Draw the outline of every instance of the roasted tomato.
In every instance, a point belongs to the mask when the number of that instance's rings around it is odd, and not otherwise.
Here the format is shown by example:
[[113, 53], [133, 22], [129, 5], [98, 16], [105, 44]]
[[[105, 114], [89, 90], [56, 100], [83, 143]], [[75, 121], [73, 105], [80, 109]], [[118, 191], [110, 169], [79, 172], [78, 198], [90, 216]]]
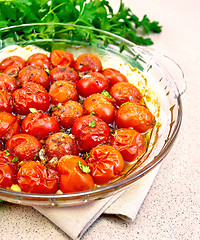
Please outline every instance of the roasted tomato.
[[21, 69], [23, 69], [26, 65], [26, 61], [22, 58], [18, 56], [12, 56], [5, 58], [0, 64], [0, 71], [2, 71], [7, 74], [15, 76], [17, 76], [17, 75]]
[[155, 117], [146, 106], [133, 102], [127, 102], [127, 103], [121, 106], [118, 110], [116, 116], [116, 123], [119, 128], [129, 128], [129, 127], [133, 128], [137, 131], [141, 133], [143, 133], [147, 131], [151, 128], [153, 127], [155, 121]]
[[77, 192], [91, 190], [94, 188], [94, 182], [89, 172], [90, 171], [85, 161], [81, 158], [77, 156], [67, 155], [62, 157], [59, 161], [57, 165], [57, 169], [60, 175], [60, 190], [64, 193]]
[[9, 152], [9, 150], [5, 150], [7, 151], [0, 151], [0, 187], [6, 188], [7, 187], [11, 187], [11, 185], [15, 183], [15, 177], [17, 170], [17, 162], [15, 162], [15, 158]]
[[86, 75], [81, 79], [77, 82], [77, 88], [78, 92], [81, 96], [86, 97], [90, 96], [92, 94], [96, 93], [100, 93], [104, 90], [108, 90], [109, 88], [109, 84], [105, 76], [104, 77], [101, 73], [95, 72], [91, 72]]
[[34, 160], [34, 159], [36, 155], [42, 147], [41, 143], [38, 140], [38, 139], [31, 135], [27, 134], [17, 134], [12, 137], [6, 142], [5, 147], [7, 149], [9, 149], [10, 153], [16, 157], [18, 157], [19, 161], [26, 160]]
[[108, 124], [113, 122], [115, 118], [115, 113], [116, 109], [114, 105], [113, 104], [112, 99], [104, 95], [100, 94], [93, 94], [86, 98], [86, 99], [83, 104], [84, 108], [85, 109], [87, 114], [93, 114], [98, 117], [100, 118]]
[[31, 135], [35, 137], [40, 140], [42, 139], [46, 139], [50, 134], [54, 133], [59, 132], [60, 128], [60, 126], [57, 119], [55, 117], [51, 117], [44, 113], [38, 112], [32, 112], [34, 113], [30, 113], [23, 119], [21, 127], [22, 133], [26, 133]]
[[42, 67], [34, 66], [30, 65], [30, 66], [25, 67], [19, 72], [18, 77], [18, 83], [19, 85], [23, 85], [25, 83], [29, 82], [33, 82], [42, 85], [45, 89], [49, 88], [50, 82], [49, 76]]
[[69, 101], [65, 103], [61, 105], [62, 104], [58, 104], [57, 108], [54, 111], [52, 115], [56, 117], [59, 121], [60, 125], [66, 129], [69, 128], [71, 128], [74, 122], [80, 117], [84, 114], [83, 107], [78, 102], [74, 101]]
[[10, 113], [4, 112], [0, 112], [0, 140], [5, 141], [6, 141], [16, 134], [18, 134], [20, 131], [20, 123], [18, 118]]
[[23, 164], [19, 170], [17, 176], [17, 181], [22, 191], [32, 193], [42, 193], [46, 194], [55, 193], [58, 189], [59, 176], [55, 170], [50, 168], [46, 168], [42, 163], [34, 161], [30, 161]]
[[4, 90], [0, 90], [0, 111], [3, 111], [11, 113], [12, 111], [13, 106], [12, 105], [12, 100], [10, 94], [6, 91]]
[[36, 66], [46, 69], [50, 69], [51, 64], [50, 61], [49, 57], [43, 53], [37, 53], [33, 54], [28, 58], [27, 63], [29, 65]]
[[9, 75], [4, 73], [0, 73], [0, 89], [3, 90], [7, 91], [7, 92], [11, 93], [18, 88], [16, 79], [13, 77]]
[[84, 53], [80, 55], [79, 55], [76, 60], [74, 65], [74, 69], [80, 72], [101, 72], [102, 70], [102, 64], [100, 59], [95, 55], [91, 53]]
[[108, 140], [110, 134], [110, 130], [107, 124], [99, 118], [93, 115], [85, 115], [87, 116], [83, 116], [76, 120], [72, 127], [71, 132], [75, 137], [76, 141], [77, 140], [80, 151], [88, 151], [100, 144], [102, 143], [106, 143]]
[[69, 81], [75, 83], [79, 80], [79, 76], [77, 72], [72, 68], [68, 67], [57, 67], [53, 68], [50, 72], [50, 75], [51, 83], [54, 83], [55, 81], [64, 80]]
[[111, 68], [108, 68], [104, 70], [103, 69], [102, 74], [108, 79], [110, 86], [112, 86], [117, 83], [120, 82], [128, 82], [128, 80], [126, 76], [119, 71], [115, 69]]
[[67, 101], [72, 100], [77, 101], [78, 99], [78, 92], [77, 92], [75, 84], [74, 84], [71, 82], [63, 80], [59, 80], [61, 81], [57, 81], [52, 84], [49, 90], [49, 94], [51, 98], [51, 103], [55, 104], [67, 102]]
[[144, 154], [146, 150], [146, 146], [145, 141], [143, 137], [140, 133], [133, 129], [124, 128], [122, 129], [118, 129], [112, 136], [111, 134], [110, 145], [111, 145], [117, 149], [122, 154], [124, 161], [128, 162], [132, 162], [137, 160]]
[[12, 95], [13, 103], [13, 107], [15, 112], [22, 115], [26, 115], [31, 112], [30, 111], [29, 109], [31, 108], [35, 108], [35, 109], [44, 111], [44, 112], [48, 110], [50, 103], [49, 95], [45, 88], [40, 85], [41, 84], [33, 83], [26, 83], [22, 85], [22, 88], [15, 90]]
[[50, 55], [50, 60], [54, 68], [55, 67], [59, 66], [64, 67], [73, 67], [74, 63], [74, 59], [73, 54], [66, 51], [60, 50], [53, 50]]
[[59, 133], [55, 133], [49, 136], [46, 141], [45, 148], [46, 154], [50, 161], [53, 157], [61, 158], [62, 156], [69, 155], [77, 155], [79, 154], [78, 147], [74, 139], [66, 133], [58, 132]]
[[90, 151], [89, 156], [86, 160], [90, 169], [91, 169], [91, 174], [96, 184], [105, 184], [107, 183], [122, 172], [124, 168], [124, 161], [122, 156], [120, 152], [113, 147], [108, 145], [101, 145], [103, 146], [98, 146], [94, 148]]
[[119, 106], [120, 106], [124, 103], [132, 101], [135, 102], [140, 103], [142, 99], [141, 93], [140, 93], [139, 89], [132, 84], [128, 82], [119, 82], [112, 86], [110, 90], [110, 95], [116, 100], [116, 104]]

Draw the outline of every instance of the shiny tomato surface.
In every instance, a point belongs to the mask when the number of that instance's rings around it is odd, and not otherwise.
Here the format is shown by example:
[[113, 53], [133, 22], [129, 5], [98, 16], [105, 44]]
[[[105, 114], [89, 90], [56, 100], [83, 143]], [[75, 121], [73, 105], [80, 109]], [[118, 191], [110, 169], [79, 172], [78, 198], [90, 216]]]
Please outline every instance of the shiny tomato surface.
[[20, 168], [17, 175], [17, 181], [22, 191], [30, 193], [47, 193], [45, 194], [55, 193], [58, 189], [59, 176], [58, 176], [57, 172], [53, 169], [45, 167], [42, 163], [34, 161], [30, 161], [23, 164]]
[[36, 66], [46, 69], [50, 69], [51, 65], [49, 57], [45, 54], [41, 53], [37, 53], [33, 54], [28, 58], [27, 63], [29, 65]]
[[122, 172], [124, 168], [124, 161], [122, 156], [120, 152], [113, 147], [108, 145], [101, 145], [103, 146], [98, 146], [94, 148], [89, 152], [89, 156], [86, 160], [90, 169], [91, 169], [91, 174], [96, 184], [105, 184], [107, 183]]
[[123, 128], [115, 131], [115, 132], [112, 136], [111, 134], [110, 144], [122, 154], [124, 161], [128, 162], [132, 162], [136, 160], [142, 156], [145, 153], [146, 149], [146, 145], [145, 141], [143, 137], [140, 133], [133, 129], [127, 128]]
[[4, 90], [0, 90], [0, 111], [3, 111], [11, 113], [13, 108], [12, 100], [11, 96], [8, 92]]
[[112, 86], [117, 83], [120, 82], [128, 82], [128, 80], [126, 76], [119, 71], [115, 69], [111, 68], [107, 68], [103, 70], [102, 73], [108, 80], [110, 85], [111, 86]]
[[105, 143], [107, 142], [110, 134], [110, 130], [107, 124], [99, 118], [93, 115], [85, 115], [87, 116], [83, 116], [76, 120], [72, 127], [71, 132], [75, 137], [77, 141], [80, 151], [84, 152], [90, 150], [94, 147], [100, 144]]
[[91, 190], [94, 188], [94, 181], [90, 174], [81, 170], [81, 166], [83, 166], [83, 165], [87, 167], [87, 163], [81, 158], [77, 156], [68, 155], [61, 157], [57, 165], [57, 169], [60, 175], [60, 189], [63, 193], [78, 192], [84, 191]]
[[17, 76], [17, 75], [21, 69], [25, 67], [26, 65], [26, 61], [22, 58], [18, 56], [12, 56], [5, 58], [0, 64], [0, 71], [2, 71], [2, 72], [10, 75]]
[[40, 140], [42, 139], [46, 139], [50, 134], [55, 133], [60, 131], [60, 126], [58, 120], [54, 117], [53, 116], [51, 117], [44, 113], [40, 112], [32, 112], [34, 113], [30, 113], [23, 119], [22, 123], [21, 128], [22, 133], [26, 133], [35, 137]]
[[60, 50], [53, 50], [50, 55], [50, 59], [51, 63], [53, 66], [54, 67], [60, 66], [61, 67], [73, 67], [74, 63], [74, 59], [73, 54], [66, 51]]
[[15, 78], [9, 75], [4, 73], [0, 73], [0, 89], [3, 90], [7, 91], [7, 92], [11, 93], [18, 88], [17, 82]]
[[69, 81], [75, 83], [79, 80], [79, 75], [73, 68], [66, 66], [64, 67], [57, 67], [53, 68], [50, 72], [50, 77], [51, 83], [53, 83], [60, 80], [64, 80]]

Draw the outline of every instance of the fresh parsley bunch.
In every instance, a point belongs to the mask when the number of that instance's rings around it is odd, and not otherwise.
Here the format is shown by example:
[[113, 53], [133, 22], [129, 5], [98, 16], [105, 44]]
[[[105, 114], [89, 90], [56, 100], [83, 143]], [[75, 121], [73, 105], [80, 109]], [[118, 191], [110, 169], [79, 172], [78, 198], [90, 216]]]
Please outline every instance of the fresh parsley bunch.
[[[151, 21], [145, 14], [142, 20], [141, 20], [128, 8], [124, 6], [123, 0], [121, 0], [119, 9], [117, 13], [114, 13], [112, 8], [107, 0], [50, 0], [0, 0], [0, 29], [9, 26], [31, 23], [67, 23], [93, 27], [107, 31], [122, 37], [134, 43], [141, 45], [149, 45], [154, 44], [150, 38], [145, 38], [146, 35], [152, 32], [161, 33], [161, 27], [157, 21]], [[137, 29], [142, 29], [143, 35], [139, 35]]]

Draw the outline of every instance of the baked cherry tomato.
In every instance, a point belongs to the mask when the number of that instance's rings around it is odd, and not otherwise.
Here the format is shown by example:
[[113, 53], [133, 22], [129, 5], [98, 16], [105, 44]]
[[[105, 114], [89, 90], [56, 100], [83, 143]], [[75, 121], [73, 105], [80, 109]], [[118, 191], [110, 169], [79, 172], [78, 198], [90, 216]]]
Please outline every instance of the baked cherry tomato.
[[102, 74], [108, 79], [110, 86], [112, 86], [117, 83], [120, 82], [128, 82], [128, 80], [126, 76], [119, 71], [115, 69], [111, 68], [106, 68], [106, 69], [102, 71]]
[[46, 69], [50, 69], [51, 64], [50, 61], [49, 57], [43, 53], [37, 53], [33, 54], [28, 58], [27, 63], [29, 65], [36, 66]]
[[71, 128], [73, 124], [79, 117], [83, 116], [84, 113], [83, 108], [78, 102], [74, 101], [69, 101], [65, 103], [61, 105], [62, 104], [58, 104], [57, 108], [54, 110], [52, 115], [56, 117], [58, 120], [61, 126], [65, 128], [65, 129], [70, 128]]
[[79, 76], [77, 72], [72, 68], [68, 67], [57, 67], [53, 68], [50, 72], [50, 75], [51, 83], [54, 83], [55, 81], [64, 80], [69, 81], [75, 83], [79, 80]]
[[144, 154], [146, 150], [146, 146], [145, 141], [143, 137], [140, 133], [133, 129], [132, 129], [125, 128], [116, 130], [113, 135], [111, 135], [110, 141], [110, 145], [111, 145], [117, 149], [122, 154], [124, 161], [128, 162], [132, 162], [137, 160]]
[[18, 88], [17, 82], [15, 78], [9, 75], [4, 73], [0, 73], [0, 88], [1, 90], [5, 90], [10, 93], [11, 93]]
[[113, 147], [109, 145], [102, 145], [94, 148], [90, 151], [89, 156], [86, 160], [90, 169], [91, 169], [91, 174], [96, 184], [105, 184], [112, 180], [115, 177], [119, 175], [123, 171], [124, 167], [124, 161], [122, 156], [118, 150], [117, 150]]
[[143, 133], [147, 131], [151, 128], [152, 128], [155, 121], [155, 117], [154, 116], [146, 106], [133, 102], [127, 102], [118, 109], [116, 116], [116, 123], [119, 128], [129, 128], [129, 127], [133, 128], [137, 131], [141, 133]]
[[18, 118], [10, 113], [4, 112], [0, 112], [0, 138], [2, 141], [6, 141], [16, 134], [18, 134], [20, 131], [20, 123]]
[[81, 96], [86, 97], [90, 96], [92, 94], [96, 93], [100, 93], [104, 90], [108, 90], [109, 88], [109, 84], [105, 76], [104, 77], [101, 73], [95, 72], [91, 72], [86, 75], [81, 79], [77, 82], [77, 88], [78, 92]]
[[[89, 171], [87, 172], [88, 168], [86, 162], [81, 158], [77, 156], [67, 155], [62, 157], [59, 161], [57, 165], [57, 169], [60, 175], [60, 190], [64, 193], [77, 192], [91, 190], [94, 188], [94, 182], [90, 174], [89, 175]], [[87, 168], [86, 169], [86, 170], [83, 169]]]
[[21, 128], [22, 133], [26, 133], [35, 137], [40, 140], [42, 139], [46, 139], [50, 134], [54, 133], [59, 132], [60, 128], [59, 122], [58, 121], [55, 117], [51, 117], [44, 113], [38, 112], [32, 112], [34, 113], [30, 113], [23, 119], [22, 123]]
[[23, 85], [25, 83], [29, 82], [33, 82], [42, 85], [45, 89], [49, 88], [50, 82], [49, 76], [42, 67], [34, 66], [30, 65], [30, 66], [25, 67], [19, 72], [18, 77], [18, 83], [19, 85]]
[[17, 162], [13, 161], [14, 157], [14, 156], [11, 155], [8, 150], [4, 151], [0, 151], [0, 187], [7, 188], [5, 187], [10, 187], [16, 182], [15, 177], [17, 170]]
[[17, 176], [17, 181], [22, 191], [30, 193], [42, 193], [46, 194], [55, 193], [58, 189], [59, 176], [58, 176], [57, 172], [53, 169], [45, 167], [42, 163], [35, 161], [31, 161], [23, 164], [19, 170]]
[[141, 93], [140, 93], [139, 89], [132, 84], [128, 82], [119, 82], [112, 86], [110, 90], [110, 95], [116, 100], [116, 104], [119, 106], [120, 106], [124, 103], [131, 101], [135, 102], [140, 103], [142, 99]]
[[71, 82], [63, 80], [59, 80], [61, 81], [57, 81], [52, 84], [49, 90], [49, 94], [51, 99], [51, 103], [55, 104], [67, 102], [67, 101], [72, 100], [77, 101], [78, 99], [78, 92], [77, 92], [75, 84], [74, 84]]
[[0, 111], [3, 111], [11, 113], [12, 111], [13, 106], [12, 105], [12, 100], [10, 94], [6, 91], [4, 90], [0, 90]]
[[7, 74], [15, 76], [17, 76], [17, 75], [21, 69], [23, 69], [26, 65], [26, 61], [22, 58], [18, 56], [12, 56], [5, 58], [0, 64], [0, 71], [2, 71]]
[[106, 143], [108, 140], [110, 134], [110, 130], [107, 124], [99, 118], [93, 115], [85, 115], [87, 116], [83, 116], [76, 120], [72, 127], [71, 132], [75, 137], [76, 141], [77, 140], [80, 151], [88, 151], [100, 144], [102, 143]]
[[87, 114], [93, 114], [98, 117], [104, 121], [108, 124], [113, 122], [115, 118], [115, 113], [116, 109], [113, 104], [112, 102], [112, 98], [106, 96], [101, 94], [93, 94], [86, 98], [86, 99], [83, 104], [84, 108], [85, 109]]
[[19, 161], [26, 160], [30, 161], [34, 159], [36, 155], [42, 147], [41, 143], [38, 140], [38, 139], [31, 135], [27, 134], [16, 134], [7, 141], [5, 145], [5, 148], [10, 150], [10, 153], [16, 157], [18, 157]]
[[22, 88], [15, 90], [12, 95], [13, 103], [13, 107], [15, 112], [22, 115], [26, 115], [31, 112], [30, 111], [29, 109], [31, 108], [35, 108], [35, 109], [44, 111], [44, 112], [48, 110], [50, 103], [49, 95], [45, 88], [40, 85], [41, 84], [34, 83], [28, 82], [30, 83], [24, 83], [22, 86]]
[[76, 60], [74, 65], [74, 69], [80, 72], [101, 72], [102, 70], [102, 64], [100, 59], [95, 55], [91, 53], [84, 53], [80, 55], [79, 55]]
[[63, 67], [65, 66], [69, 67], [73, 67], [74, 63], [74, 59], [73, 54], [66, 51], [60, 50], [53, 50], [50, 55], [50, 60], [54, 68], [55, 67], [59, 66]]
[[53, 157], [61, 158], [62, 156], [69, 155], [77, 155], [79, 154], [78, 147], [75, 141], [72, 137], [67, 134], [62, 132], [57, 132], [59, 133], [55, 133], [49, 136], [46, 141], [45, 148], [46, 154], [50, 161]]

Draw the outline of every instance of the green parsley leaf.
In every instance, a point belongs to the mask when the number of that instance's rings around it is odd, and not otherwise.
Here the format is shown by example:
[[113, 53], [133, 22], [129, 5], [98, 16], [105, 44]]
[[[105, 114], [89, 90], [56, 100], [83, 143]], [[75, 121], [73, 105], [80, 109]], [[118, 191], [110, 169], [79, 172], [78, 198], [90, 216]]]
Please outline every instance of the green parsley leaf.
[[86, 152], [86, 159], [90, 156], [89, 152]]
[[101, 94], [106, 96], [110, 98], [112, 98], [108, 91], [107, 91], [104, 89], [101, 93]]
[[96, 120], [92, 121], [89, 123], [89, 127], [95, 127], [96, 126], [95, 121]]
[[4, 151], [8, 157], [10, 155], [9, 151], [11, 150], [7, 149], [5, 150]]
[[78, 165], [81, 170], [85, 173], [89, 173], [91, 171], [89, 167], [84, 165], [84, 164], [81, 163], [81, 161], [78, 161]]
[[29, 111], [32, 113], [38, 112], [38, 110], [34, 108], [29, 108]]
[[20, 159], [18, 157], [14, 157], [12, 160], [13, 163], [18, 161]]

